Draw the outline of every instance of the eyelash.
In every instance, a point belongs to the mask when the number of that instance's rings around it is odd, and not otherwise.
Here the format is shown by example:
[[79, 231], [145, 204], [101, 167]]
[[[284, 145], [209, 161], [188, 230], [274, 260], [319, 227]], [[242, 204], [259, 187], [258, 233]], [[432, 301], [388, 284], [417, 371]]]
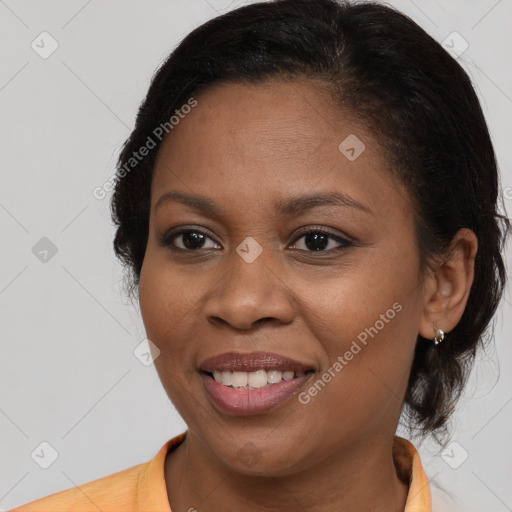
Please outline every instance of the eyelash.
[[[295, 249], [303, 252], [314, 253], [331, 253], [344, 250], [353, 246], [354, 244], [348, 237], [346, 238], [335, 235], [324, 228], [320, 227], [310, 227], [298, 233], [293, 243], [294, 244], [303, 237], [309, 234], [318, 233], [329, 237], [341, 245], [333, 249], [315, 251], [311, 250]], [[190, 252], [188, 253], [198, 252], [205, 249], [185, 249], [174, 246], [173, 241], [180, 236], [186, 234], [195, 233], [203, 235], [211, 239], [216, 243], [210, 232], [201, 228], [182, 228], [176, 231], [172, 230], [161, 237], [158, 241], [161, 246], [167, 247], [173, 251]]]

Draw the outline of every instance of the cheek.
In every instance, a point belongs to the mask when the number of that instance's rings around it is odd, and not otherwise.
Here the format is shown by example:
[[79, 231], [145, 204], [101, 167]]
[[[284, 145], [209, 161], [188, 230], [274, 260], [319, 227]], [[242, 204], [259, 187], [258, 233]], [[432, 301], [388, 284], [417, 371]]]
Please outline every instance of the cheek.
[[352, 266], [344, 275], [340, 275], [325, 283], [320, 294], [311, 295], [302, 312], [316, 339], [321, 340], [325, 352], [320, 378], [324, 377], [330, 382], [324, 386], [320, 383], [315, 387], [323, 391], [310, 390], [317, 396], [318, 408], [327, 407], [335, 402], [338, 406], [331, 412], [341, 421], [346, 421], [347, 410], [358, 419], [355, 423], [378, 420], [387, 411], [395, 414], [401, 407], [414, 352], [421, 304], [416, 261], [409, 256], [395, 254], [386, 260], [368, 258], [362, 267]]
[[186, 289], [186, 280], [180, 280], [176, 272], [170, 271], [168, 263], [164, 264], [152, 257], [150, 250], [145, 259], [141, 271], [139, 283], [139, 299], [141, 314], [148, 338], [156, 344], [164, 355], [170, 351], [180, 350], [179, 340], [186, 339], [186, 334], [179, 335], [181, 331], [186, 329], [187, 323], [187, 315], [193, 314], [194, 306], [197, 302], [197, 298]]
[[312, 422], [327, 435], [338, 436], [343, 431], [345, 436], [360, 435], [373, 432], [377, 429], [393, 429], [401, 411], [413, 354], [412, 338], [407, 339], [402, 328], [406, 313], [397, 302], [383, 309], [384, 320], [379, 316], [355, 310], [353, 316], [335, 326], [331, 326], [330, 331], [323, 339], [327, 362], [305, 390], [306, 394], [299, 398], [306, 407], [311, 407], [310, 417], [315, 418]]
[[156, 266], [152, 263], [152, 259], [146, 254], [142, 267], [139, 282], [139, 304], [143, 321], [148, 338], [158, 345], [159, 334], [162, 328], [166, 326], [161, 324], [166, 320], [163, 312], [167, 305], [169, 298], [165, 284], [161, 278], [159, 279], [160, 274]]
[[169, 271], [168, 265], [163, 265], [153, 258], [150, 249], [144, 261], [139, 282], [139, 298], [141, 314], [147, 337], [160, 349], [160, 355], [154, 360], [154, 365], [167, 395], [183, 418], [189, 423], [193, 425], [194, 415], [190, 413], [190, 406], [194, 407], [197, 401], [190, 387], [195, 383], [192, 379], [196, 378], [183, 362], [191, 359], [192, 344], [186, 341], [194, 338], [193, 326], [198, 322], [194, 322], [190, 319], [198, 312], [194, 309], [194, 297], [190, 298], [184, 282], [180, 283], [175, 272]]
[[199, 292], [196, 281], [192, 286], [190, 276], [190, 270], [174, 264], [166, 252], [156, 248], [149, 242], [141, 271], [139, 286], [139, 298], [143, 320], [148, 322], [149, 326], [154, 328], [170, 326], [174, 323], [178, 323], [178, 319], [194, 308], [194, 304], [197, 303]]
[[419, 300], [421, 291], [416, 263], [409, 255], [408, 259], [400, 258], [399, 254], [393, 253], [387, 258], [381, 257], [387, 251], [379, 250], [369, 255], [369, 249], [367, 254], [359, 253], [342, 268], [330, 274], [329, 279], [324, 279], [321, 286], [311, 287], [311, 283], [303, 281], [302, 292], [298, 292], [298, 296], [302, 297], [302, 315], [306, 318], [305, 322], [319, 329], [317, 339], [326, 340], [328, 352], [334, 354], [349, 348], [351, 340], [358, 339], [362, 342], [375, 338], [380, 340], [377, 350], [386, 348], [388, 344], [393, 344], [399, 332], [405, 333], [404, 326], [408, 325], [410, 331], [421, 305]]

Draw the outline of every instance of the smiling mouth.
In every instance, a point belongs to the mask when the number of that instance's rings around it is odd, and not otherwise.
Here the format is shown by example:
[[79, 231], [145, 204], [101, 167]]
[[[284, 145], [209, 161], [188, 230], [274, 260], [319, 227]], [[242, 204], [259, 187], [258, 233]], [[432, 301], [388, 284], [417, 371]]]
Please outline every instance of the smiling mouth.
[[253, 390], [267, 388], [271, 387], [282, 382], [288, 381], [301, 378], [310, 373], [314, 373], [313, 369], [295, 372], [290, 370], [286, 371], [275, 369], [260, 369], [252, 372], [234, 371], [215, 371], [211, 372], [205, 371], [201, 372], [214, 380], [221, 385], [234, 389], [245, 390]]

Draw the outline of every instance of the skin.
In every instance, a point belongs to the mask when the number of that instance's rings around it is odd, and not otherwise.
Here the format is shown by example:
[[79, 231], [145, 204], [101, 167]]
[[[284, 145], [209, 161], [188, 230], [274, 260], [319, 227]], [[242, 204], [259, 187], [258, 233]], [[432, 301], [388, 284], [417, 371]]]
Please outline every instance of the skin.
[[[164, 471], [172, 511], [268, 510], [292, 511], [302, 508], [310, 511], [361, 510], [396, 511], [404, 509], [408, 489], [394, 471], [392, 448], [418, 333], [431, 340], [434, 324], [449, 333], [462, 316], [472, 282], [477, 240], [470, 230], [462, 230], [455, 236], [450, 257], [422, 272], [414, 231], [412, 207], [408, 194], [390, 175], [381, 149], [363, 126], [336, 108], [326, 90], [316, 82], [298, 81], [270, 81], [253, 85], [217, 84], [196, 96], [198, 104], [173, 130], [159, 151], [152, 184], [149, 238], [139, 284], [139, 301], [147, 336], [161, 351], [154, 364], [168, 396], [188, 426], [187, 440], [167, 457]], [[224, 413], [212, 404], [197, 369], [202, 360], [229, 351], [271, 351], [315, 367], [314, 382], [345, 353], [363, 330], [375, 324], [397, 302], [403, 307], [306, 406], [293, 397], [278, 409], [262, 414], [241, 417]], [[370, 209], [371, 213], [348, 205], [329, 205], [277, 217], [273, 211], [276, 200], [323, 192], [345, 194]], [[157, 243], [170, 229], [180, 226], [211, 231], [200, 249], [176, 251]], [[207, 196], [223, 209], [219, 216], [172, 201], [155, 208], [158, 198], [170, 191]], [[344, 247], [332, 236], [322, 251], [308, 250], [307, 239], [298, 229], [323, 227], [335, 237], [350, 237], [354, 245]], [[349, 161], [337, 147], [349, 134], [355, 134], [367, 147], [355, 161]], [[264, 250], [253, 263], [247, 263], [235, 250], [250, 235]], [[182, 249], [189, 237], [180, 235], [171, 242]], [[256, 455], [250, 464], [239, 454], [248, 449]]]

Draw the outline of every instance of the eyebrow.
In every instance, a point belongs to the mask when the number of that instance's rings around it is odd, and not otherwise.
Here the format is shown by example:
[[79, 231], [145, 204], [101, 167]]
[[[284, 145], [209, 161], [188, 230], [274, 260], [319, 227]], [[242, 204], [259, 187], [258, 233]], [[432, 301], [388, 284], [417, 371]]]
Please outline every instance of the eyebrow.
[[[297, 214], [319, 207], [328, 206], [337, 206], [352, 207], [373, 215], [375, 214], [369, 207], [350, 197], [344, 194], [338, 193], [318, 193], [310, 195], [301, 195], [285, 199], [280, 199], [275, 203], [274, 208], [276, 214], [286, 216]], [[222, 217], [224, 212], [221, 206], [211, 199], [205, 196], [188, 194], [182, 192], [172, 191], [164, 194], [159, 198], [154, 207], [155, 211], [164, 204], [170, 202], [176, 202], [181, 203], [194, 209], [218, 217]]]

